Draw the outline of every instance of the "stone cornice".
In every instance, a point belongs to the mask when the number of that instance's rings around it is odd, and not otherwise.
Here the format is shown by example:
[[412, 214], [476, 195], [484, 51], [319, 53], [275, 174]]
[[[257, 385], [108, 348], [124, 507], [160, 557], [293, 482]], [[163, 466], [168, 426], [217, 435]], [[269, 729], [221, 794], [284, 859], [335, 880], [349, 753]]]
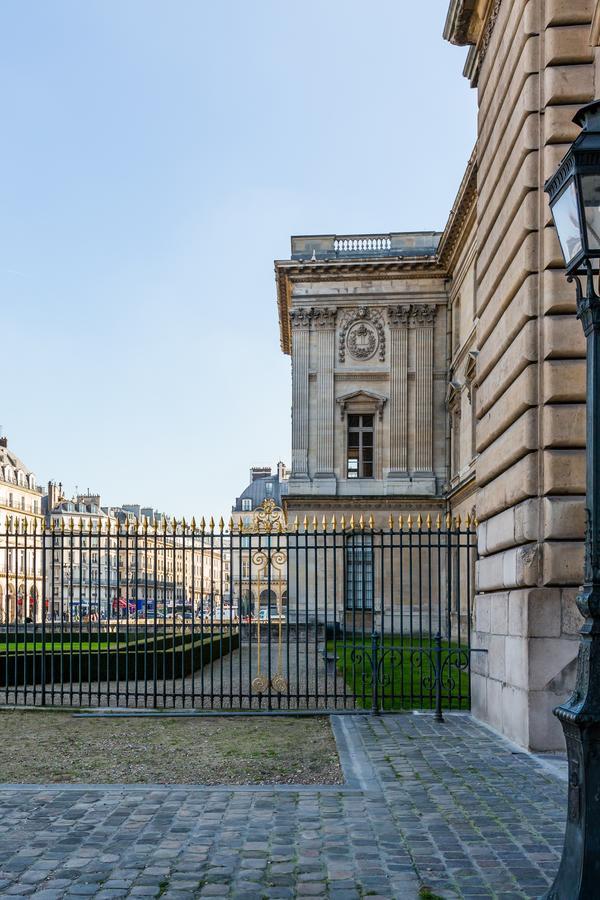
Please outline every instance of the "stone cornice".
[[476, 86], [480, 70], [487, 51], [502, 0], [451, 0], [448, 11], [443, 35], [446, 40], [453, 44], [461, 46], [470, 45], [470, 49], [463, 73], [470, 81], [472, 86]]
[[469, 229], [473, 222], [476, 209], [477, 189], [477, 174], [476, 147], [474, 149], [469, 160], [454, 203], [449, 215], [438, 249], [439, 262], [446, 272], [451, 272], [456, 259], [463, 247], [468, 234]]

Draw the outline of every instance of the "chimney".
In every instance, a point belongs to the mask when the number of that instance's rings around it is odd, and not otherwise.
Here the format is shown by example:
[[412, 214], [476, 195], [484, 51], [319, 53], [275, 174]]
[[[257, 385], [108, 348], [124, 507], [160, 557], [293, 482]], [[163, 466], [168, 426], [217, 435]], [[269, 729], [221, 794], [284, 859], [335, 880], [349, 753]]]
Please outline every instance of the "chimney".
[[7, 447], [7, 437], [3, 436], [1, 437], [0, 438], [0, 447], [8, 448]]
[[280, 460], [277, 464], [277, 472], [278, 478], [280, 482], [287, 480], [288, 476], [288, 472], [287, 467], [285, 463]]
[[269, 477], [272, 473], [271, 466], [267, 467], [252, 467], [250, 470], [250, 481], [253, 482], [260, 478]]

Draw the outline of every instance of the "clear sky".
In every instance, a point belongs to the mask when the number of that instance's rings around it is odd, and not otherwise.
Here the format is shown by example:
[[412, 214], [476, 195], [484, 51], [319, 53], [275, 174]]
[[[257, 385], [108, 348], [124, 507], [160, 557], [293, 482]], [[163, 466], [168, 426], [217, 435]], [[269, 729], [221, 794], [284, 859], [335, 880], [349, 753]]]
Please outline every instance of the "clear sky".
[[248, 468], [290, 459], [290, 360], [280, 352], [272, 260], [289, 256], [290, 234], [443, 229], [475, 138], [475, 95], [461, 74], [466, 50], [445, 44], [441, 36], [449, 0], [377, 0], [211, 0], [4, 0], [0, 12], [0, 107], [2, 116], [0, 229], [1, 351], [3, 370], [0, 422], [10, 445], [41, 480], [62, 480], [68, 491], [92, 489], [108, 504], [140, 502], [178, 516], [226, 513], [248, 481]]

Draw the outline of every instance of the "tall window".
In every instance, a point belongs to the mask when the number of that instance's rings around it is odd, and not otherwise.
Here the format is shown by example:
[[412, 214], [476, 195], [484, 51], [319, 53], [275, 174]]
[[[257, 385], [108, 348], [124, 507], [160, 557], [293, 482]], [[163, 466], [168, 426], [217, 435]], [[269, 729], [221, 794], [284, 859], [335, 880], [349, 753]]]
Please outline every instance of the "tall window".
[[252, 502], [251, 498], [242, 498], [241, 505], [242, 510], [245, 511], [250, 511], [252, 508]]
[[374, 427], [373, 422], [375, 417], [371, 414], [353, 414], [348, 416], [347, 453], [347, 478], [373, 478]]
[[373, 606], [374, 585], [373, 580], [373, 548], [367, 536], [357, 535], [350, 538], [346, 548], [346, 605], [347, 609], [372, 610]]

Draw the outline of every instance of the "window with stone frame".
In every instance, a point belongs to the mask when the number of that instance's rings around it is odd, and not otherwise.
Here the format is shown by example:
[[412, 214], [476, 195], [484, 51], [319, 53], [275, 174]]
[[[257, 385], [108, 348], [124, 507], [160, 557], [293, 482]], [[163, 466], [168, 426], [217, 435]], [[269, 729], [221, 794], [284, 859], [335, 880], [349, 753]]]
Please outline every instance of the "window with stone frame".
[[345, 576], [345, 592], [346, 608], [350, 610], [373, 610], [374, 576], [373, 549], [371, 536], [362, 533], [349, 535], [346, 543]]
[[374, 414], [349, 414], [347, 418], [347, 458], [346, 473], [348, 479], [369, 478], [374, 477]]

